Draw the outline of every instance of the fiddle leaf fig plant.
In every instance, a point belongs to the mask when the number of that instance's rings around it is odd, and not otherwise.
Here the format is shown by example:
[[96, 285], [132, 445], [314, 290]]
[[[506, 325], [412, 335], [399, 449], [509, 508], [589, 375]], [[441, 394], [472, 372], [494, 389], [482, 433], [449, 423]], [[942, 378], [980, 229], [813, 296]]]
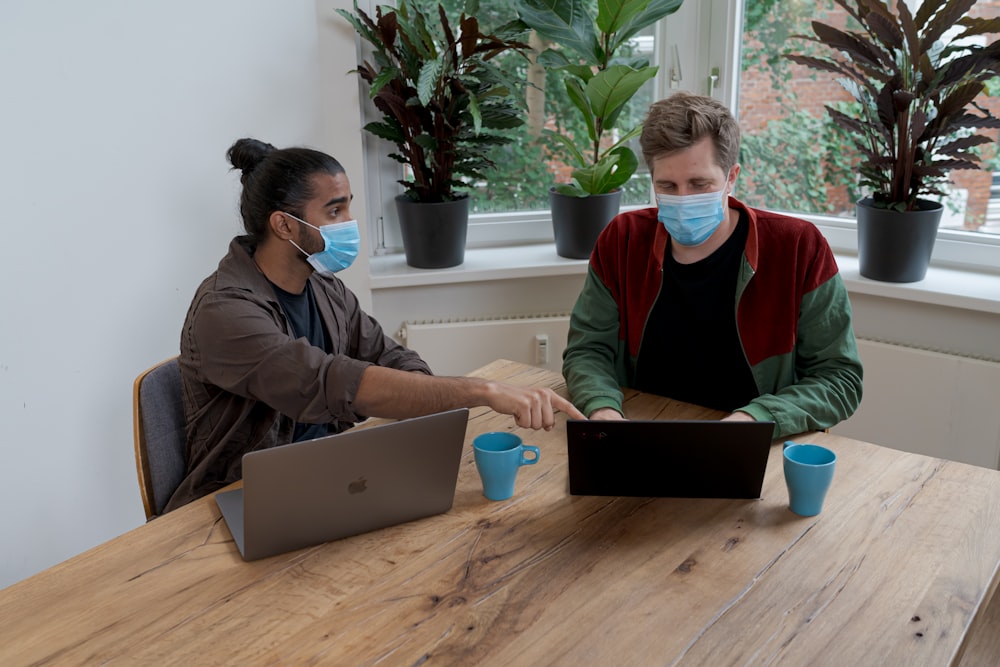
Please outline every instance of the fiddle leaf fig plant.
[[563, 147], [574, 165], [572, 177], [576, 184], [560, 184], [555, 187], [562, 194], [577, 196], [608, 193], [623, 186], [637, 170], [638, 160], [627, 142], [639, 134], [642, 125], [619, 131], [616, 126], [623, 111], [644, 83], [656, 75], [658, 68], [650, 65], [647, 59], [620, 55], [626, 46], [638, 33], [679, 8], [682, 0], [600, 0], [596, 15], [580, 0], [517, 0], [516, 5], [521, 22], [552, 45], [538, 57], [538, 63], [548, 68], [560, 70], [567, 74], [565, 85], [570, 100], [581, 116], [588, 133], [587, 139], [550, 132], [551, 136]]
[[976, 0], [924, 0], [914, 15], [904, 0], [896, 0], [894, 12], [885, 0], [835, 0], [860, 26], [862, 30], [843, 30], [815, 20], [812, 25], [814, 36], [799, 35], [795, 38], [817, 42], [832, 51], [829, 56], [785, 55], [788, 59], [811, 68], [843, 76], [838, 80], [856, 101], [856, 114], [826, 106], [831, 119], [850, 134], [863, 157], [859, 170], [861, 186], [870, 188], [875, 207], [903, 211], [914, 210], [921, 195], [940, 195], [950, 169], [979, 169], [980, 159], [975, 148], [994, 141], [976, 130], [1000, 127], [1000, 120], [977, 101], [988, 81], [1000, 74], [1000, 42], [980, 39], [987, 34], [1000, 32], [1000, 18], [974, 18], [966, 16]]

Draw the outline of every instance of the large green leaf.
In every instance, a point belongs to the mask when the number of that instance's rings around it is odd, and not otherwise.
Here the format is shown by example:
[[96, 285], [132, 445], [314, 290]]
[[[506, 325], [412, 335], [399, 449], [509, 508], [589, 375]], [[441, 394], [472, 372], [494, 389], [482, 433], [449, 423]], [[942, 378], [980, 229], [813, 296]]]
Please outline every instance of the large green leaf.
[[577, 53], [581, 58], [588, 62], [599, 62], [599, 45], [595, 29], [595, 19], [588, 13], [586, 0], [518, 0], [515, 5], [521, 20], [541, 36]]
[[588, 194], [602, 194], [610, 191], [603, 186], [609, 182], [621, 158], [621, 155], [609, 155], [595, 163], [584, 168], [573, 170], [572, 176], [580, 188]]
[[582, 114], [590, 136], [591, 142], [598, 141], [595, 118], [596, 114], [591, 106], [588, 96], [578, 80], [570, 78], [567, 78], [565, 82], [567, 93], [571, 101]]
[[609, 45], [609, 51], [614, 52], [625, 42], [644, 29], [652, 25], [664, 17], [677, 11], [682, 4], [682, 0], [650, 0], [645, 8], [624, 24], [614, 36], [614, 40]]
[[598, 0], [598, 14], [596, 20], [596, 24], [599, 30], [604, 33], [616, 33], [631, 20], [645, 10], [651, 0]]
[[622, 146], [605, 155], [593, 165], [573, 171], [573, 176], [581, 190], [589, 194], [604, 194], [622, 187], [636, 171], [638, 165], [638, 161], [634, 153], [628, 147]]
[[654, 77], [657, 71], [657, 67], [650, 67], [638, 70], [622, 65], [617, 65], [597, 74], [587, 83], [585, 93], [594, 116], [604, 119], [605, 128], [612, 126], [622, 108], [642, 86], [645, 82]]

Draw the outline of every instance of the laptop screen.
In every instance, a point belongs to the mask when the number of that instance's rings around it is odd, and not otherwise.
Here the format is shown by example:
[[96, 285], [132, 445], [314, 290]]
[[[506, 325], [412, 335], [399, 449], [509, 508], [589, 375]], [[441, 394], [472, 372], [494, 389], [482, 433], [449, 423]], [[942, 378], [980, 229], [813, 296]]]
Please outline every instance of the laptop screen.
[[570, 494], [579, 495], [710, 498], [759, 498], [772, 441], [774, 422], [760, 422], [680, 420], [674, 421], [598, 421], [568, 420], [567, 425]]

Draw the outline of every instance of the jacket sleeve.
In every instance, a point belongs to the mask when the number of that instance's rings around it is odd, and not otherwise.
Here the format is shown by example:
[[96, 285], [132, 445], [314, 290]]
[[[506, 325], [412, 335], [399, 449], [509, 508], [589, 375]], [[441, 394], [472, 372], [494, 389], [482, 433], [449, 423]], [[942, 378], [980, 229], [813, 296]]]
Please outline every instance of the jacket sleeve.
[[329, 354], [302, 338], [295, 338], [289, 334], [282, 315], [267, 302], [248, 291], [230, 289], [206, 294], [193, 307], [196, 311], [185, 334], [190, 342], [191, 361], [200, 381], [244, 397], [259, 401], [294, 420], [307, 423], [356, 422], [366, 418], [355, 411], [353, 404], [364, 371], [369, 365], [378, 364], [400, 369], [431, 373], [417, 354], [399, 345], [384, 335], [379, 324], [358, 308], [356, 299], [347, 289], [338, 299], [332, 336], [333, 353]]
[[619, 338], [619, 316], [618, 307], [611, 293], [590, 267], [583, 287], [571, 315], [567, 346], [563, 355], [563, 372], [571, 399], [576, 406], [587, 416], [599, 408], [608, 407], [621, 411], [623, 398], [617, 369], [625, 363], [621, 358], [622, 348]]
[[[853, 331], [851, 308], [846, 289], [839, 273], [802, 297], [794, 355], [794, 382], [771, 393], [763, 394], [741, 410], [760, 420], [776, 421], [775, 439], [803, 432], [828, 428], [850, 417], [858, 407], [862, 396], [863, 371]], [[772, 369], [773, 376], [781, 374]]]

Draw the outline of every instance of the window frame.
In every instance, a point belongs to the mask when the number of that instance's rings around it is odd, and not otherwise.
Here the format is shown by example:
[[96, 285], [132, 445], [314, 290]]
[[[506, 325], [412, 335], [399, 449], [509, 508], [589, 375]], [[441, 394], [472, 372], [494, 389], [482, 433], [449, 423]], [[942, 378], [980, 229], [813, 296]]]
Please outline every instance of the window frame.
[[[653, 83], [657, 100], [670, 92], [672, 75], [680, 75], [679, 88], [704, 93], [708, 91], [709, 75], [717, 68], [719, 77], [711, 94], [737, 113], [738, 107], [740, 66], [744, 0], [704, 0], [700, 2], [685, 2], [679, 9], [656, 26], [654, 60], [661, 66]], [[363, 131], [367, 205], [370, 213], [368, 224], [373, 256], [402, 253], [402, 243], [393, 199], [403, 188], [395, 183], [400, 165], [387, 157], [384, 142]], [[501, 247], [553, 242], [550, 211], [541, 210], [475, 214], [470, 216], [467, 247]], [[1000, 236], [953, 229], [940, 229], [930, 264], [1000, 274]], [[857, 254], [856, 219], [792, 212], [787, 213], [814, 223], [821, 230], [836, 253]], [[380, 116], [366, 94], [362, 94], [362, 125]], [[358, 4], [370, 12], [377, 3], [370, 0], [363, 0]], [[362, 45], [362, 57], [370, 57]]]

